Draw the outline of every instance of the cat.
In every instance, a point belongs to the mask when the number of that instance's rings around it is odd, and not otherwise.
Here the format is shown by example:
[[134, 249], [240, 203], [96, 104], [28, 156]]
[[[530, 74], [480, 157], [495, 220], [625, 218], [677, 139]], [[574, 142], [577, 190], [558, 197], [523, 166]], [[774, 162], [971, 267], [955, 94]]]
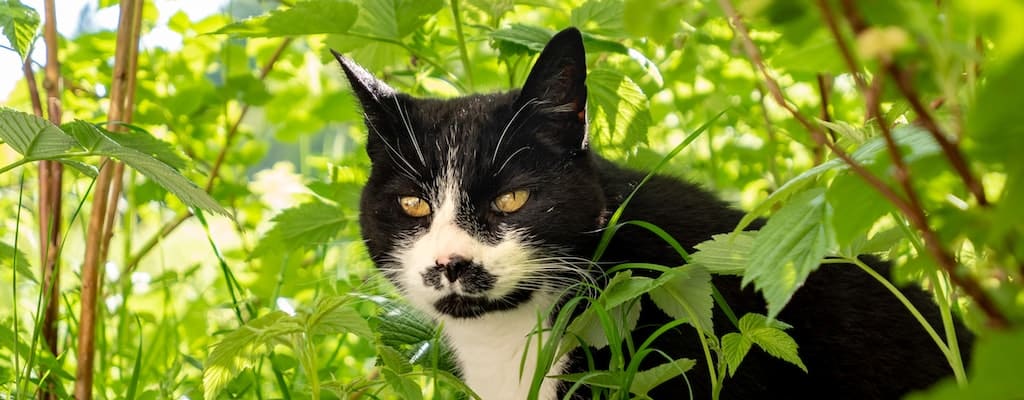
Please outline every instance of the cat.
[[[565, 290], [581, 282], [603, 282], [590, 260], [610, 216], [646, 174], [614, 165], [589, 149], [586, 114], [586, 65], [581, 33], [573, 27], [555, 34], [538, 57], [521, 89], [503, 93], [477, 94], [447, 100], [412, 97], [397, 91], [334, 51], [365, 114], [371, 172], [361, 195], [360, 228], [371, 258], [407, 301], [440, 323], [467, 385], [485, 400], [527, 399], [537, 362], [537, 324], [550, 325], [549, 313], [574, 292]], [[951, 373], [948, 363], [925, 332], [893, 295], [862, 271], [850, 265], [829, 265], [812, 274], [778, 318], [789, 324], [807, 372], [754, 348], [731, 377], [726, 378], [720, 398], [816, 398], [889, 399], [926, 387]], [[622, 219], [655, 222], [688, 250], [715, 234], [731, 231], [744, 214], [701, 188], [676, 178], [658, 175], [642, 186], [625, 209]], [[653, 345], [675, 359], [685, 357], [698, 361], [684, 378], [676, 377], [649, 393], [655, 399], [711, 398], [711, 386], [700, 343], [693, 328], [683, 325], [664, 334]], [[676, 267], [684, 262], [667, 243], [646, 230], [626, 227], [615, 235], [597, 268], [606, 268], [620, 262], [642, 262]], [[585, 352], [577, 349], [547, 365], [538, 398], [549, 400], [564, 397], [570, 385], [552, 376], [586, 370]], [[715, 276], [713, 282], [737, 315], [766, 310], [763, 298], [733, 276]], [[645, 298], [636, 329], [631, 334], [637, 344], [671, 319]], [[903, 291], [934, 326], [940, 326], [937, 308], [927, 293], [914, 287]], [[716, 305], [713, 324], [718, 336], [735, 329]], [[591, 360], [598, 369], [608, 369], [608, 348], [593, 352]], [[865, 258], [880, 274], [889, 274], [888, 264]], [[957, 324], [963, 348], [970, 348], [971, 335]], [[661, 357], [647, 357], [640, 368], [644, 369], [665, 362]], [[589, 389], [584, 387], [573, 398], [588, 398]]]

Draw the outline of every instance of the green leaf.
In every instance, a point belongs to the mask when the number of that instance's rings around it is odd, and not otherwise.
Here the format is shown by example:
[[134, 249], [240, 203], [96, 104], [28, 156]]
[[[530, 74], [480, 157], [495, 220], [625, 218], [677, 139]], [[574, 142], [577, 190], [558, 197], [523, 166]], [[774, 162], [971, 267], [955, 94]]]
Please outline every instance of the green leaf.
[[85, 121], [77, 120], [64, 125], [64, 129], [82, 146], [91, 154], [115, 158], [142, 174], [179, 198], [187, 205], [222, 215], [228, 215], [227, 211], [203, 190], [161, 159], [166, 159], [175, 163], [183, 162], [173, 151], [169, 145], [151, 136], [137, 132], [128, 134], [123, 138], [116, 138], [121, 133], [111, 133]]
[[[623, 0], [589, 0], [577, 8], [573, 9], [570, 16], [570, 25], [589, 33], [610, 36], [624, 36], [623, 6]], [[590, 50], [589, 45], [586, 49]]]
[[[79, 143], [88, 150], [94, 150], [105, 139], [111, 140], [122, 146], [130, 148], [154, 158], [176, 169], [185, 169], [188, 165], [189, 161], [175, 149], [173, 145], [155, 137], [140, 127], [128, 124], [119, 124], [130, 129], [124, 132], [112, 133], [96, 125], [87, 128], [82, 120], [69, 123], [64, 124], [60, 127], [70, 135], [76, 138]], [[102, 135], [96, 135], [97, 130]]]
[[721, 342], [722, 350], [722, 354], [728, 368], [729, 375], [734, 376], [737, 369], [753, 344], [750, 340], [740, 333], [730, 332], [723, 336]]
[[626, 0], [624, 4], [623, 13], [626, 28], [628, 32], [638, 37], [649, 37], [656, 41], [664, 43], [676, 33], [683, 31], [681, 24], [683, 17], [683, 6], [681, 2], [653, 2], [642, 0]]
[[358, 17], [355, 25], [351, 30], [361, 34], [383, 39], [400, 40], [420, 28], [429, 17], [441, 10], [444, 4], [443, 0], [361, 0]]
[[403, 375], [401, 375], [389, 369], [382, 369], [381, 372], [388, 384], [388, 387], [400, 395], [399, 398], [409, 400], [422, 400], [423, 398], [421, 389], [417, 383], [411, 379]]
[[319, 299], [313, 313], [307, 319], [308, 328], [311, 335], [337, 335], [343, 333], [350, 333], [368, 340], [374, 339], [374, 334], [365, 318], [354, 309], [354, 304], [349, 296], [326, 296]]
[[645, 142], [647, 130], [651, 123], [651, 119], [647, 97], [638, 85], [622, 73], [614, 70], [597, 68], [589, 73], [587, 79], [591, 139], [601, 145], [625, 149], [629, 149]]
[[690, 255], [691, 262], [705, 268], [711, 274], [742, 275], [749, 262], [750, 254], [753, 248], [754, 241], [758, 234], [758, 231], [742, 231], [734, 233], [713, 235], [712, 239], [695, 245], [697, 251]]
[[843, 210], [833, 215], [832, 224], [835, 231], [837, 245], [845, 246], [866, 234], [876, 221], [884, 215], [894, 210], [894, 206], [889, 202], [876, 190], [871, 187], [861, 178], [852, 174], [841, 174], [834, 179], [827, 189], [826, 197], [833, 210]]
[[281, 332], [270, 330], [280, 321], [288, 319], [288, 315], [280, 311], [273, 311], [248, 323], [223, 337], [213, 348], [204, 365], [203, 374], [204, 398], [213, 399], [241, 370], [251, 367], [258, 358], [270, 351], [265, 347]]
[[[766, 316], [754, 313], [748, 313], [741, 318], [739, 322], [740, 331], [745, 340], [754, 343], [771, 355], [796, 365], [806, 372], [808, 371], [797, 353], [798, 345], [784, 330], [792, 327], [780, 321], [774, 320], [769, 320]], [[735, 368], [731, 368], [731, 373], [735, 373]]]
[[510, 26], [490, 32], [489, 36], [503, 56], [518, 55], [530, 55], [539, 53], [555, 33], [550, 30], [532, 25], [516, 24], [511, 24]]
[[4, 0], [0, 5], [0, 30], [7, 39], [11, 46], [18, 54], [22, 60], [26, 59], [40, 23], [40, 18], [38, 13], [32, 8], [22, 4], [19, 0]]
[[319, 201], [312, 201], [283, 211], [271, 220], [275, 225], [262, 237], [253, 252], [254, 257], [283, 249], [289, 251], [301, 248], [314, 248], [325, 244], [333, 240], [349, 221], [346, 211], [336, 206]]
[[652, 301], [662, 310], [671, 317], [685, 321], [698, 328], [705, 334], [713, 334], [712, 312], [713, 304], [711, 277], [707, 270], [697, 266], [690, 265], [671, 269], [656, 280], [661, 284], [649, 292]]
[[693, 359], [679, 359], [659, 365], [647, 370], [637, 372], [634, 376], [629, 390], [632, 394], [645, 395], [656, 387], [669, 380], [684, 373], [689, 370], [696, 364]]
[[227, 34], [235, 36], [252, 37], [272, 37], [335, 33], [346, 33], [355, 22], [358, 9], [355, 5], [347, 1], [331, 0], [297, 2], [291, 7], [272, 11], [266, 14], [248, 19], [228, 25], [217, 30], [214, 34]]
[[743, 279], [743, 286], [753, 282], [756, 288], [762, 292], [768, 304], [768, 316], [774, 319], [811, 272], [817, 269], [828, 250], [834, 246], [834, 236], [829, 228], [830, 208], [825, 198], [823, 189], [811, 189], [796, 196], [768, 221], [754, 240], [746, 273]]
[[76, 147], [76, 142], [59, 128], [48, 121], [36, 116], [7, 108], [0, 108], [0, 138], [16, 151], [26, 158], [39, 159], [46, 159], [64, 155]]
[[1024, 329], [1013, 332], [1001, 333], [993, 333], [976, 342], [976, 347], [971, 358], [966, 387], [960, 388], [951, 376], [926, 392], [911, 395], [908, 400], [949, 400], [972, 399], [1001, 400], [1018, 400], [1024, 392], [1024, 381], [1019, 378], [1020, 372], [1024, 366]]
[[28, 279], [34, 282], [38, 282], [35, 277], [27, 257], [21, 249], [16, 249], [12, 246], [4, 242], [0, 242], [0, 266], [9, 267], [16, 267], [18, 275]]
[[392, 347], [384, 345], [380, 345], [376, 347], [379, 364], [400, 373], [407, 373], [412, 371], [412, 366], [401, 352]]

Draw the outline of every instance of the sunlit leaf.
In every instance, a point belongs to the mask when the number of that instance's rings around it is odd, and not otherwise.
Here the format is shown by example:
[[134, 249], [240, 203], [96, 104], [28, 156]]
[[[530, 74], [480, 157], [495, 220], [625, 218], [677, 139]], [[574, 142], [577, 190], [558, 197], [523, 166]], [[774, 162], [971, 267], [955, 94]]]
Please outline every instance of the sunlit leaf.
[[671, 317], [682, 320], [698, 328], [705, 334], [713, 334], [712, 312], [713, 306], [711, 276], [705, 269], [690, 265], [670, 270], [657, 280], [664, 283], [651, 290], [649, 294], [653, 302], [663, 311]]
[[0, 241], [0, 266], [9, 268], [12, 267], [16, 267], [18, 275], [33, 282], [37, 282], [28, 259], [22, 249], [16, 249], [12, 246], [4, 242]]
[[768, 314], [772, 319], [779, 313], [792, 296], [803, 284], [809, 274], [818, 268], [823, 258], [834, 243], [834, 235], [829, 228], [828, 218], [831, 210], [826, 200], [822, 189], [812, 189], [794, 197], [776, 214], [770, 219], [755, 238], [743, 284], [754, 283], [755, 287], [762, 292], [768, 304]]
[[7, 108], [0, 108], [0, 138], [9, 146], [26, 158], [39, 159], [46, 159], [64, 155], [76, 147], [77, 143], [74, 139], [66, 134], [59, 128], [46, 120], [36, 116]]
[[350, 220], [348, 213], [337, 206], [318, 201], [312, 201], [283, 211], [272, 219], [274, 226], [262, 237], [252, 256], [259, 256], [267, 252], [285, 249], [292, 250], [302, 248], [313, 248], [329, 243]]
[[272, 11], [267, 14], [251, 18], [225, 26], [213, 33], [249, 37], [269, 37], [335, 33], [346, 33], [355, 21], [358, 9], [352, 2], [336, 0], [296, 2], [292, 7]]
[[23, 60], [27, 57], [38, 28], [40, 24], [40, 18], [38, 13], [33, 9], [23, 4], [18, 0], [4, 0], [0, 5], [0, 30], [7, 39], [11, 46]]
[[690, 255], [692, 262], [701, 266], [713, 274], [742, 275], [749, 262], [750, 254], [753, 248], [754, 240], [759, 232], [742, 231], [732, 234], [723, 234], [713, 235], [712, 239], [696, 245], [697, 251]]
[[690, 370], [697, 363], [693, 360], [683, 358], [656, 366], [647, 370], [637, 372], [633, 378], [629, 391], [634, 394], [645, 395], [656, 387]]

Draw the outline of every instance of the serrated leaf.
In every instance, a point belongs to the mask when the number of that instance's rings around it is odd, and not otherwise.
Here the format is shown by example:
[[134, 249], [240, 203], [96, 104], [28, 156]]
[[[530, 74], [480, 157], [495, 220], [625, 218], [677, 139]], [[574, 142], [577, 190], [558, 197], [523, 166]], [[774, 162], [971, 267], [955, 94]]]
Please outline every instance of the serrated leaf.
[[33, 9], [23, 4], [17, 0], [4, 0], [0, 5], [0, 30], [7, 39], [11, 46], [18, 54], [22, 60], [26, 59], [37, 31], [40, 24], [40, 18], [38, 13]]
[[577, 8], [573, 9], [570, 15], [570, 25], [587, 32], [609, 36], [624, 36], [623, 6], [623, 0], [589, 0]]
[[391, 369], [399, 373], [406, 373], [412, 371], [412, 366], [401, 352], [389, 346], [377, 346], [377, 355], [381, 365]]
[[[85, 121], [77, 120], [64, 125], [66, 130], [80, 146], [84, 147], [90, 154], [111, 157], [124, 163], [142, 174], [179, 198], [187, 205], [222, 215], [228, 215], [228, 212], [207, 193], [171, 166], [150, 154], [151, 153], [158, 155], [162, 158], [174, 160], [169, 151], [170, 146], [152, 137], [142, 137], [137, 134], [121, 139], [113, 138], [122, 134], [109, 132]], [[141, 151], [129, 146], [139, 146]]]
[[46, 120], [36, 116], [7, 108], [0, 108], [0, 138], [12, 148], [26, 158], [39, 159], [45, 159], [63, 155], [76, 148], [76, 141], [62, 131], [58, 127]]
[[253, 252], [253, 256], [259, 256], [268, 252], [283, 249], [292, 250], [302, 248], [313, 248], [327, 243], [335, 238], [338, 233], [348, 223], [349, 219], [346, 212], [339, 207], [318, 201], [312, 201], [283, 211], [271, 220], [275, 225], [263, 236]]
[[275, 337], [267, 334], [270, 328], [282, 320], [288, 318], [287, 314], [280, 311], [274, 311], [263, 316], [250, 321], [245, 325], [226, 335], [214, 346], [203, 367], [204, 398], [213, 399], [240, 371], [253, 365], [256, 360], [268, 351], [265, 347]]
[[444, 4], [443, 0], [362, 0], [360, 4], [358, 18], [352, 31], [375, 37], [398, 40], [404, 38], [421, 27], [427, 18], [441, 10]]
[[744, 336], [757, 345], [769, 354], [798, 366], [806, 373], [807, 369], [798, 355], [798, 346], [794, 339], [782, 330], [769, 327], [764, 327], [747, 332], [744, 332]]
[[742, 275], [749, 261], [750, 254], [753, 248], [754, 240], [758, 233], [757, 231], [743, 231], [734, 233], [713, 235], [711, 239], [695, 245], [697, 251], [690, 255], [691, 262], [701, 266], [713, 274]]
[[[578, 316], [570, 323], [566, 330], [569, 334], [567, 335], [563, 346], [571, 347], [579, 344], [576, 338], [582, 339], [584, 343], [593, 348], [600, 349], [609, 345], [609, 336], [614, 335], [621, 338], [628, 334], [635, 328], [639, 320], [641, 305], [640, 301], [622, 303], [609, 308], [607, 312], [615, 324], [615, 327], [607, 327], [603, 325], [597, 313], [593, 307], [604, 307], [600, 305], [593, 305]], [[612, 328], [618, 331], [607, 331]]]
[[401, 375], [389, 369], [382, 369], [381, 371], [389, 388], [399, 394], [401, 399], [412, 400], [423, 400], [421, 389], [416, 382], [403, 375]]
[[507, 27], [489, 32], [489, 36], [503, 56], [516, 55], [526, 55], [539, 53], [555, 33], [552, 31], [538, 26], [519, 24], [512, 24]]
[[755, 313], [748, 313], [740, 318], [738, 326], [741, 332], [747, 332], [767, 327], [783, 330], [791, 329], [792, 326], [784, 322], [777, 320], [769, 320], [766, 316]]
[[730, 376], [735, 376], [736, 371], [748, 352], [752, 345], [752, 342], [740, 333], [730, 332], [723, 336], [721, 340], [722, 351], [722, 355], [727, 366], [728, 370]]
[[645, 143], [647, 130], [651, 123], [651, 119], [647, 97], [636, 83], [620, 72], [608, 69], [596, 69], [588, 74], [586, 83], [588, 90], [588, 111], [591, 121], [590, 130], [592, 139], [601, 144], [627, 149]]
[[634, 394], [645, 395], [653, 389], [673, 378], [681, 375], [692, 368], [696, 364], [693, 359], [679, 359], [659, 365], [647, 370], [637, 372], [634, 376], [629, 391]]
[[831, 210], [824, 196], [824, 189], [816, 188], [797, 195], [767, 222], [755, 239], [746, 272], [743, 278], [743, 286], [753, 282], [756, 288], [762, 292], [768, 304], [768, 317], [773, 318], [777, 315], [803, 283], [811, 272], [817, 269], [828, 250], [834, 246], [834, 239], [828, 220]]
[[267, 37], [296, 36], [317, 34], [346, 33], [355, 22], [359, 8], [347, 1], [331, 0], [322, 1], [297, 2], [292, 7], [275, 10], [263, 15], [254, 17], [228, 25], [217, 30], [214, 34], [227, 34], [235, 36], [252, 37]]
[[683, 3], [675, 2], [653, 2], [641, 0], [625, 0], [623, 9], [624, 27], [632, 34], [638, 37], [648, 37], [663, 44], [673, 35], [681, 31], [681, 23], [683, 15]]
[[662, 283], [649, 292], [651, 300], [663, 311], [671, 317], [685, 321], [698, 328], [705, 334], [713, 334], [712, 312], [713, 306], [711, 276], [706, 270], [697, 266], [689, 265], [671, 269], [656, 280]]
[[147, 131], [140, 127], [128, 124], [120, 124], [130, 130], [106, 136], [124, 147], [131, 148], [140, 152], [148, 155], [174, 168], [179, 170], [187, 168], [189, 164], [189, 160], [183, 155], [170, 143], [155, 137]]
[[319, 299], [316, 307], [307, 320], [310, 335], [337, 335], [343, 333], [350, 333], [365, 339], [372, 340], [374, 335], [367, 322], [354, 308], [350, 297], [344, 296], [327, 296]]
[[7, 267], [15, 267], [19, 275], [28, 279], [34, 282], [37, 282], [35, 276], [30, 267], [31, 265], [27, 257], [21, 249], [16, 249], [12, 246], [4, 242], [0, 242], [0, 266]]
[[826, 198], [833, 209], [843, 211], [834, 214], [832, 221], [837, 244], [844, 247], [856, 239], [864, 236], [879, 218], [894, 210], [894, 206], [890, 203], [877, 191], [872, 188], [860, 177], [850, 174], [843, 174], [836, 177], [827, 189]]

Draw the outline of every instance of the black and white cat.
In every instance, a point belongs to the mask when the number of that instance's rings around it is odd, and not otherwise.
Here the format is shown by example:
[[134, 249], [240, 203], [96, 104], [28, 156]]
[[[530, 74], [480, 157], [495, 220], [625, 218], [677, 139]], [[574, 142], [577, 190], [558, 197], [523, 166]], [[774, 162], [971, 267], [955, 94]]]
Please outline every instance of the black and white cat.
[[[362, 106], [369, 134], [367, 149], [373, 167], [362, 195], [360, 223], [372, 259], [410, 303], [437, 320], [455, 353], [464, 381], [485, 400], [526, 399], [535, 367], [537, 325], [574, 283], [595, 278], [587, 266], [608, 218], [645, 175], [615, 166], [589, 150], [586, 119], [585, 55], [580, 32], [572, 27], [555, 35], [540, 55], [521, 90], [443, 100], [414, 98], [398, 92], [335, 52]], [[894, 297], [862, 271], [848, 266], [827, 266], [813, 274], [778, 318], [790, 324], [808, 373], [754, 349], [733, 376], [726, 380], [721, 398], [892, 398], [929, 385], [950, 373], [947, 362], [922, 329]], [[713, 234], [731, 231], [743, 215], [697, 186], [661, 175], [643, 185], [626, 209], [622, 220], [654, 221], [689, 250]], [[710, 385], [696, 333], [688, 325], [666, 333], [654, 345], [674, 358], [688, 357], [699, 361], [686, 377], [667, 382], [650, 394], [656, 399], [688, 398], [688, 384], [695, 398], [710, 398]], [[602, 261], [680, 265], [682, 261], [664, 241], [645, 231], [625, 228], [617, 233]], [[739, 278], [722, 276], [712, 281], [737, 313], [764, 312], [763, 298], [750, 290], [741, 290]], [[670, 319], [651, 304], [644, 304], [634, 336], [637, 344]], [[587, 365], [577, 351], [555, 361], [546, 372], [546, 377], [581, 370]], [[933, 323], [939, 320], [936, 308], [924, 291], [909, 288], [905, 293]], [[540, 388], [540, 400], [558, 399], [568, 386], [548, 377]], [[717, 308], [713, 322], [718, 336], [732, 329], [731, 325]], [[598, 351], [597, 368], [606, 369], [606, 361]], [[886, 275], [889, 267], [878, 262], [876, 268]], [[652, 366], [665, 361], [650, 356]]]

